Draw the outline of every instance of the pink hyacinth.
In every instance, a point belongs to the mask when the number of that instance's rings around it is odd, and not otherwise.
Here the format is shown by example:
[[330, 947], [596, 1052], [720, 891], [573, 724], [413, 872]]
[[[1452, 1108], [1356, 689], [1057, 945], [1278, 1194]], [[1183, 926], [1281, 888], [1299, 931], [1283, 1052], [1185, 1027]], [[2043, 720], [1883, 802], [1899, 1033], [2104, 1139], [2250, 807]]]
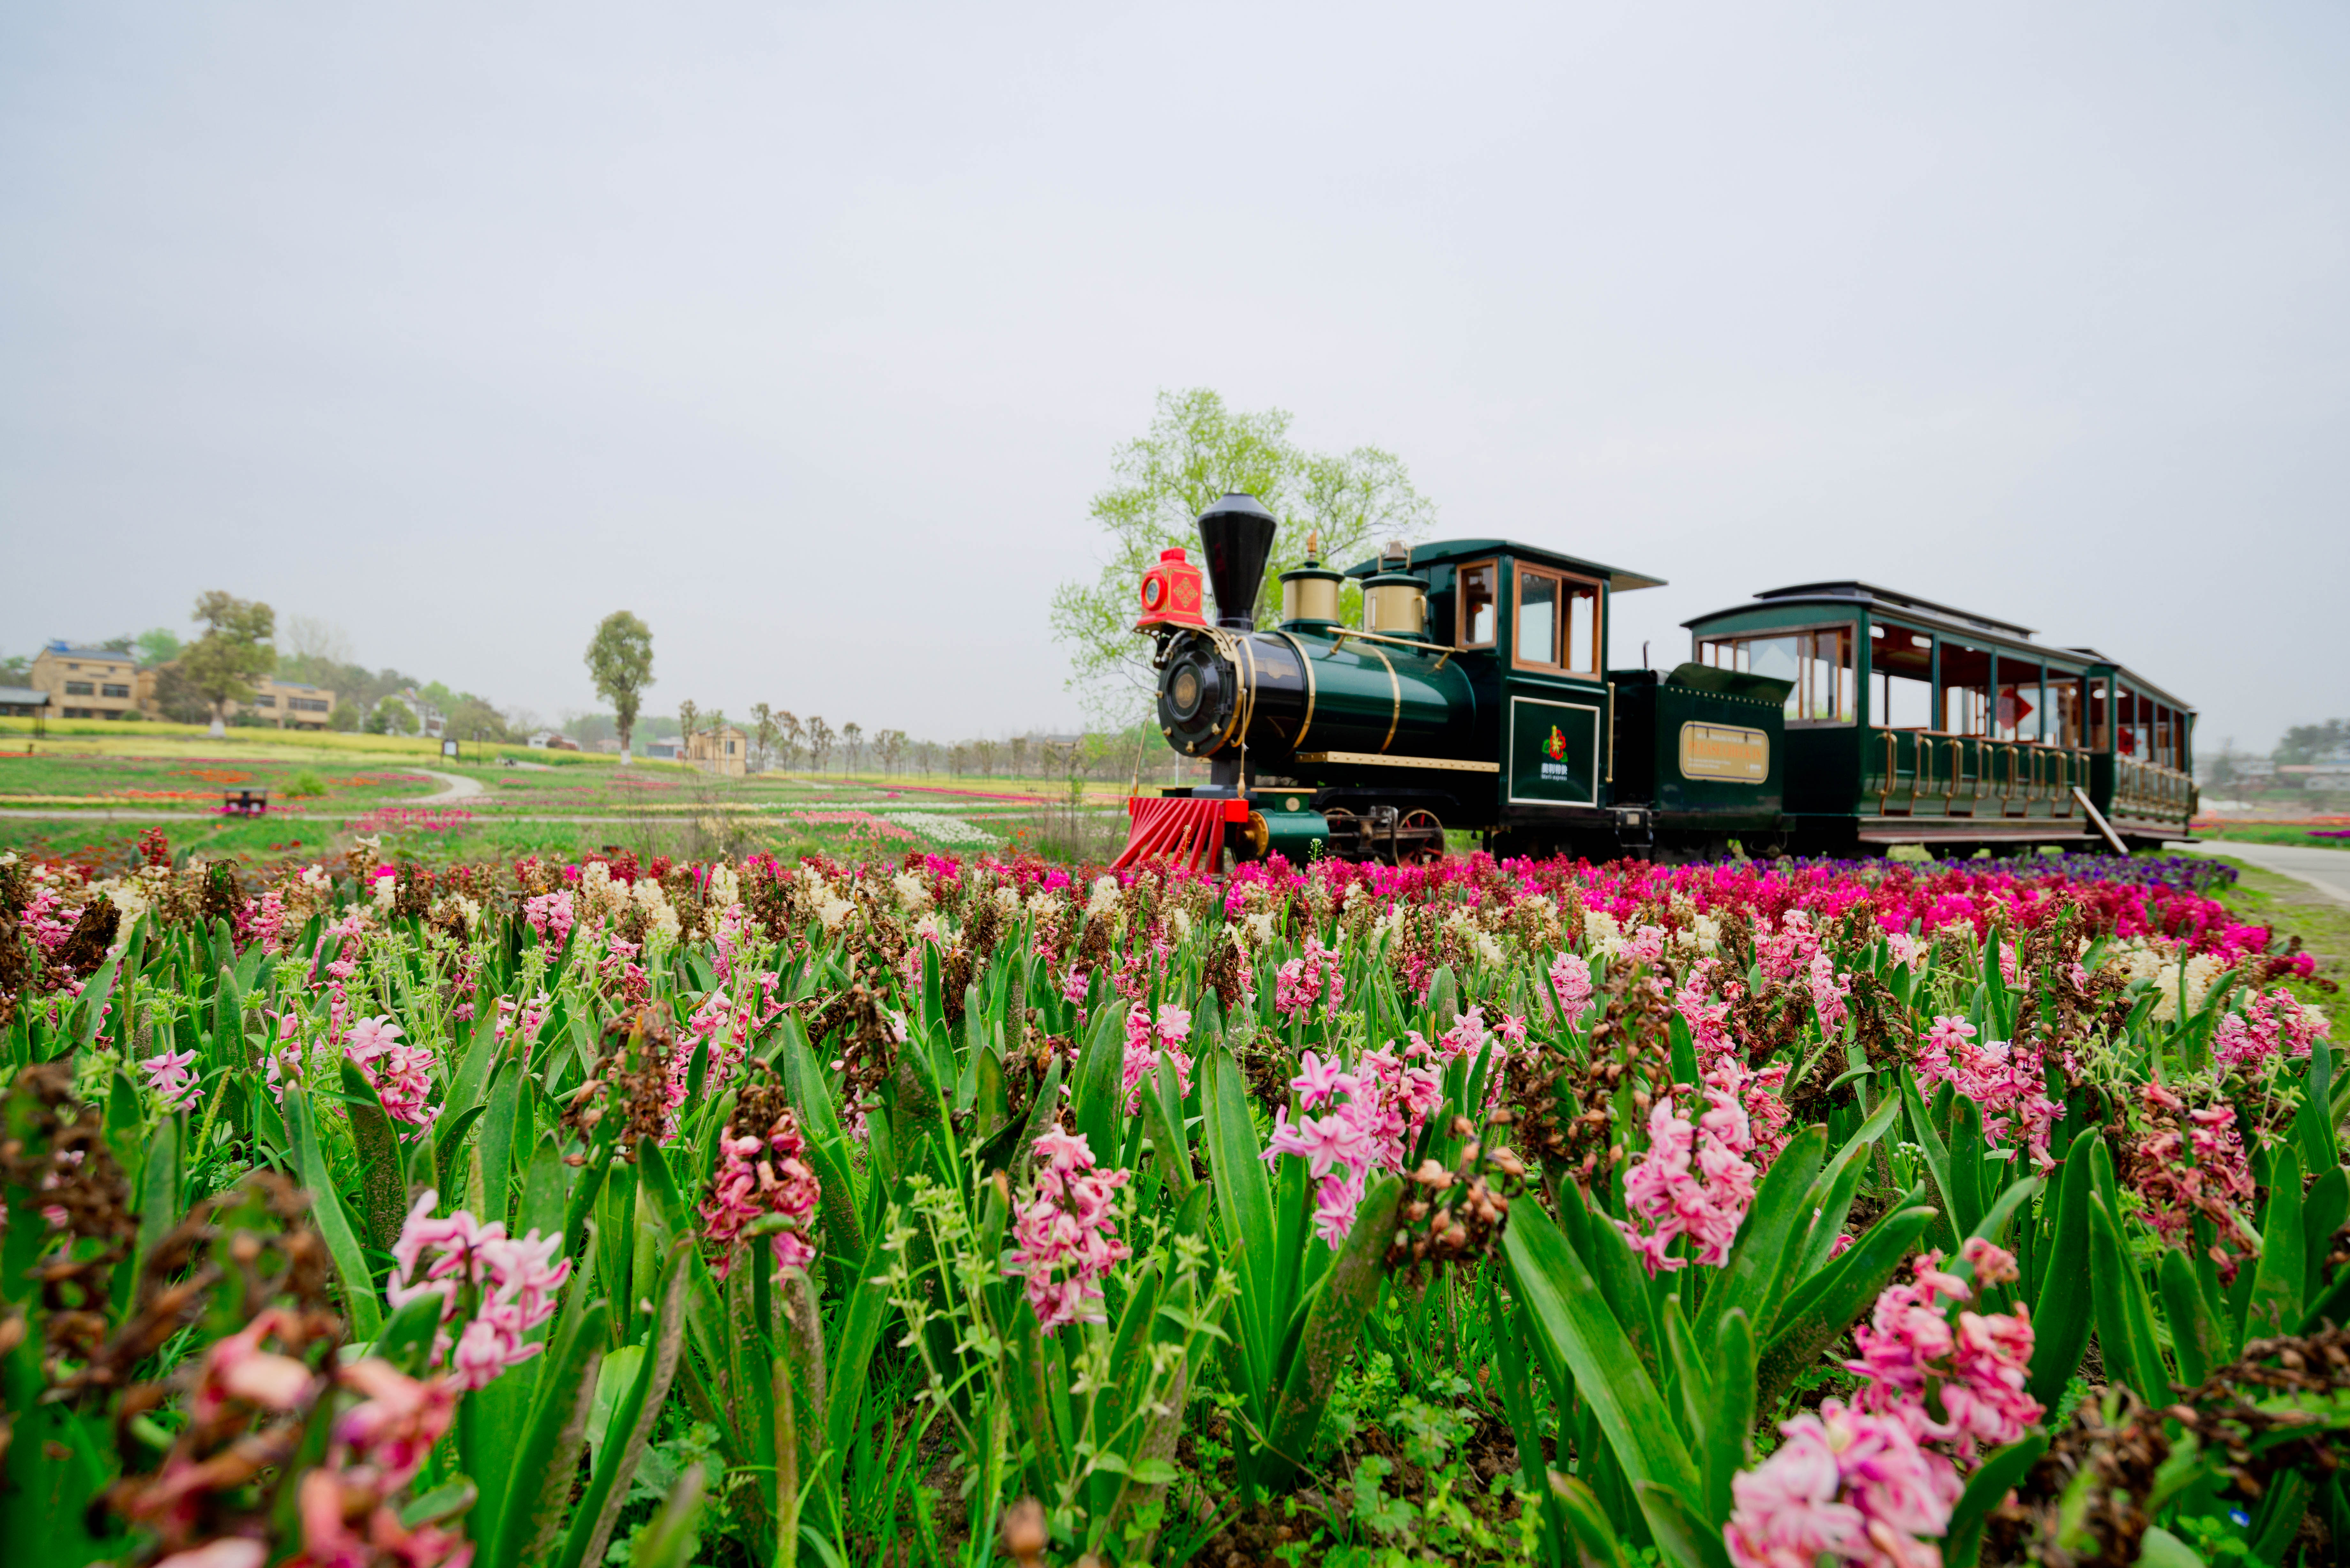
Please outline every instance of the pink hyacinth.
[[574, 895], [569, 889], [531, 897], [525, 903], [525, 918], [546, 949], [561, 949], [575, 922]]
[[1365, 1052], [1354, 1072], [1345, 1072], [1308, 1053], [1304, 1072], [1291, 1085], [1299, 1090], [1301, 1111], [1329, 1107], [1322, 1116], [1301, 1115], [1293, 1121], [1285, 1106], [1279, 1110], [1263, 1157], [1269, 1164], [1285, 1156], [1305, 1159], [1309, 1177], [1317, 1181], [1314, 1221], [1315, 1233], [1335, 1250], [1351, 1231], [1373, 1170], [1399, 1171], [1408, 1141], [1443, 1102], [1440, 1075], [1427, 1066], [1408, 1066], [1391, 1049]]
[[1814, 1568], [1823, 1554], [1870, 1568], [1926, 1568], [1940, 1560], [1933, 1542], [1944, 1534], [1963, 1486], [1949, 1459], [1922, 1449], [1901, 1422], [1827, 1399], [1816, 1415], [1806, 1414], [1782, 1424], [1783, 1446], [1762, 1464], [1732, 1479], [1733, 1511], [1722, 1536], [1735, 1568]]
[[1190, 1035], [1191, 1013], [1170, 1003], [1160, 1004], [1154, 1023], [1145, 1003], [1137, 1001], [1127, 1015], [1127, 1041], [1122, 1062], [1122, 1087], [1128, 1114], [1139, 1113], [1143, 1089], [1163, 1050], [1175, 1067], [1180, 1095], [1191, 1093], [1192, 1059], [1184, 1046]]
[[149, 1086], [160, 1096], [163, 1111], [175, 1112], [195, 1104], [202, 1096], [201, 1084], [188, 1070], [197, 1058], [192, 1049], [175, 1054], [166, 1050], [139, 1062], [138, 1066], [149, 1076]]
[[1652, 1274], [1679, 1270], [1690, 1261], [1669, 1255], [1674, 1240], [1687, 1235], [1694, 1249], [1694, 1261], [1712, 1267], [1723, 1263], [1753, 1199], [1757, 1171], [1745, 1157], [1753, 1147], [1751, 1121], [1736, 1096], [1710, 1087], [1704, 1092], [1710, 1106], [1695, 1124], [1678, 1114], [1670, 1097], [1660, 1098], [1651, 1111], [1649, 1148], [1626, 1170], [1624, 1199], [1634, 1220], [1615, 1221]]
[[2280, 1057], [2303, 1058], [2310, 1054], [2315, 1038], [2331, 1034], [2331, 1020], [2314, 1010], [2303, 1008], [2282, 989], [2266, 994], [2251, 990], [2243, 994], [2241, 1010], [2221, 1013], [2213, 1038], [2213, 1054], [2222, 1066], [2236, 1073], [2255, 1074]]
[[1566, 1023], [1570, 1027], [1576, 1025], [1592, 1001], [1594, 991], [1589, 962], [1580, 955], [1562, 953], [1555, 956], [1550, 967], [1548, 977]]
[[533, 1232], [519, 1240], [508, 1237], [503, 1220], [484, 1225], [464, 1210], [439, 1219], [432, 1214], [439, 1195], [428, 1189], [412, 1208], [392, 1249], [396, 1269], [385, 1293], [395, 1310], [429, 1294], [441, 1296], [442, 1331], [436, 1337], [434, 1355], [437, 1365], [452, 1347], [445, 1327], [458, 1316], [461, 1298], [470, 1286], [477, 1303], [473, 1318], [454, 1343], [454, 1373], [462, 1386], [477, 1389], [544, 1348], [526, 1336], [556, 1314], [556, 1293], [570, 1274], [571, 1260], [554, 1261], [563, 1239]]
[[387, 1116], [418, 1129], [430, 1126], [439, 1112], [427, 1104], [433, 1057], [430, 1050], [400, 1041], [400, 1026], [386, 1015], [364, 1019], [352, 1026], [344, 1044], [344, 1053], [380, 1096]]
[[1118, 1236], [1113, 1194], [1131, 1178], [1126, 1169], [1097, 1170], [1087, 1137], [1053, 1127], [1039, 1135], [1035, 1144], [1034, 1196], [1018, 1209], [1011, 1230], [1014, 1244], [1005, 1272], [1024, 1279], [1026, 1297], [1046, 1335], [1070, 1323], [1105, 1321], [1100, 1282], [1116, 1263], [1130, 1256], [1130, 1250]]
[[1986, 1140], [1993, 1147], [2002, 1147], [2016, 1133], [2036, 1164], [2044, 1170], [2054, 1164], [2049, 1142], [2063, 1109], [2044, 1093], [2044, 1071], [2036, 1051], [2017, 1052], [2009, 1041], [1977, 1041], [1973, 1024], [1954, 1016], [1937, 1016], [1916, 1064], [1920, 1087], [1929, 1091], [1944, 1081], [1981, 1109]]
[[1324, 1017], [1335, 1020], [1343, 1003], [1345, 983], [1336, 950], [1324, 947], [1317, 937], [1308, 936], [1303, 954], [1282, 964], [1276, 978], [1275, 1011], [1284, 1017], [1303, 1022], [1319, 1001], [1325, 1002]]
[[[1880, 1293], [1868, 1323], [1852, 1331], [1861, 1355], [1845, 1367], [1866, 1380], [1856, 1400], [1862, 1408], [1897, 1419], [1917, 1441], [1949, 1445], [1960, 1459], [1971, 1461], [1981, 1449], [2015, 1442], [2041, 1417], [2043, 1407], [2025, 1391], [2034, 1340], [2026, 1308], [1990, 1315], [1961, 1310], [1952, 1317], [1946, 1303], [1965, 1303], [1974, 1293], [1966, 1281], [1938, 1267], [1939, 1253], [1929, 1251], [1913, 1262], [1914, 1283], [1894, 1282]], [[1970, 1260], [1985, 1283], [2015, 1278], [2013, 1256], [1995, 1247], [1971, 1242]], [[1929, 1395], [1944, 1414], [1939, 1420], [1930, 1413]]]
[[1808, 966], [1808, 985], [1823, 1035], [1831, 1037], [1842, 1028], [1849, 1010], [1845, 999], [1850, 989], [1851, 975], [1837, 972], [1831, 954], [1824, 950], [1814, 953]]
[[1773, 984], [1782, 983], [1808, 968], [1819, 948], [1820, 937], [1812, 928], [1810, 911], [1799, 909], [1789, 909], [1781, 915], [1781, 929], [1773, 933], [1763, 927], [1756, 943], [1757, 960], [1764, 980]]
[[776, 1266], [806, 1268], [816, 1256], [811, 1240], [821, 1189], [817, 1179], [805, 1158], [806, 1142], [794, 1116], [787, 1112], [764, 1139], [754, 1134], [721, 1140], [720, 1157], [709, 1193], [700, 1208], [705, 1242], [715, 1251], [712, 1270], [722, 1280], [731, 1272], [736, 1253], [734, 1244], [749, 1223], [769, 1214], [784, 1216], [786, 1227], [770, 1235], [771, 1250]]

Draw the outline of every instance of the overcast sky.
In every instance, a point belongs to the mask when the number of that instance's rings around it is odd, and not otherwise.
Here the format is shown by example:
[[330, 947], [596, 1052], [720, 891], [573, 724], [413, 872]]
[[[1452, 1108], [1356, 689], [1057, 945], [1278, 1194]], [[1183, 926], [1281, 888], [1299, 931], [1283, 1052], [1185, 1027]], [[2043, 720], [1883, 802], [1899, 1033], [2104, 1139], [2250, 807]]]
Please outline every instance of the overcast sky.
[[579, 656], [603, 614], [632, 607], [656, 630], [655, 711], [757, 702], [943, 739], [1077, 722], [1044, 614], [1054, 583], [1096, 567], [1088, 501], [1163, 388], [1211, 385], [1240, 408], [1286, 407], [1312, 446], [1387, 445], [1440, 507], [1439, 535], [1516, 536], [1671, 579], [1620, 603], [1615, 661], [1685, 658], [1684, 619], [1780, 584], [1859, 576], [2100, 647], [2201, 706], [2201, 739], [2268, 746], [2284, 725], [2349, 713], [2350, 543], [2350, 7], [2106, 5], [1031, 6], [10, 5], [0, 26], [0, 652], [172, 624], [211, 587], [340, 624], [361, 659], [553, 715], [596, 703]]

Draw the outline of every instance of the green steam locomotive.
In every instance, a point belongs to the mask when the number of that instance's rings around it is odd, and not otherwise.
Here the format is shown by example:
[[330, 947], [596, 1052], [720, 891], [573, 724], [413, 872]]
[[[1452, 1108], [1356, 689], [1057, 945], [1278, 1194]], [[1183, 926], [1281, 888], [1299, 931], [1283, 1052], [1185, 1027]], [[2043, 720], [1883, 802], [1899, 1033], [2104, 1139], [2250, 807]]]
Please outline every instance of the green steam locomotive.
[[[1870, 853], [1913, 842], [1945, 855], [2043, 844], [2128, 846], [2183, 836], [2196, 802], [2189, 773], [2192, 710], [2098, 653], [2041, 648], [2026, 630], [1856, 583], [1811, 584], [1690, 622], [1696, 656], [1668, 672], [1609, 668], [1607, 638], [1614, 595], [1661, 586], [1660, 578], [1497, 537], [1394, 546], [1343, 572], [1314, 557], [1281, 576], [1281, 618], [1260, 630], [1255, 603], [1278, 524], [1253, 496], [1229, 494], [1198, 519], [1214, 619], [1206, 615], [1198, 566], [1172, 550], [1144, 578], [1138, 629], [1154, 637], [1158, 724], [1170, 747], [1209, 764], [1210, 783], [1130, 803], [1135, 828], [1123, 860], [1336, 857], [1408, 864], [1479, 841], [1497, 853], [1691, 857], [1721, 854], [1735, 838], [1751, 853]], [[1360, 583], [1360, 626], [1341, 619], [1342, 587]]]

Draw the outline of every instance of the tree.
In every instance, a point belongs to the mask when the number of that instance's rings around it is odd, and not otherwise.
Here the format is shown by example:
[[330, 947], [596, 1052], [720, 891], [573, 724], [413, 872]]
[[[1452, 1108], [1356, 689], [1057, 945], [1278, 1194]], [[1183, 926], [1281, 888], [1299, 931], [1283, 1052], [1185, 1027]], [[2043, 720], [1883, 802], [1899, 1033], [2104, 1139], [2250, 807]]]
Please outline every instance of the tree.
[[199, 597], [192, 619], [205, 626], [205, 632], [184, 652], [180, 664], [188, 681], [210, 704], [212, 733], [223, 733], [228, 703], [253, 697], [255, 681], [274, 669], [276, 658], [271, 643], [275, 628], [275, 613], [267, 604], [238, 599], [224, 591], [211, 590]]
[[840, 731], [840, 742], [845, 753], [844, 772], [853, 774], [859, 768], [864, 734], [863, 728], [853, 721], [843, 725]]
[[815, 771], [820, 774], [824, 772], [834, 742], [834, 732], [823, 718], [819, 715], [810, 717], [806, 726], [806, 742], [812, 760]]
[[1150, 643], [1132, 631], [1140, 578], [1166, 547], [1198, 553], [1197, 515], [1228, 492], [1252, 493], [1283, 522], [1255, 605], [1260, 617], [1278, 608], [1278, 575], [1304, 560], [1308, 533], [1317, 533], [1323, 558], [1344, 567], [1390, 538], [1418, 539], [1433, 524], [1434, 505], [1413, 488], [1402, 459], [1381, 449], [1363, 445], [1341, 453], [1315, 454], [1301, 448], [1289, 437], [1290, 413], [1275, 409], [1258, 413], [1234, 412], [1212, 389], [1159, 393], [1150, 430], [1113, 454], [1111, 486], [1095, 496], [1089, 510], [1107, 534], [1107, 554], [1095, 580], [1063, 583], [1053, 597], [1048, 625], [1073, 659], [1068, 687], [1103, 727], [1124, 728], [1139, 715], [1155, 688]]
[[797, 716], [787, 711], [777, 710], [775, 713], [776, 742], [785, 768], [795, 766], [803, 735], [803, 727]]
[[152, 669], [166, 664], [180, 657], [182, 648], [182, 640], [170, 628], [158, 627], [140, 634], [134, 640], [141, 668]]
[[886, 773], [895, 773], [906, 751], [908, 739], [904, 732], [895, 729], [888, 729], [879, 732], [875, 739], [875, 748]]
[[767, 703], [758, 702], [752, 705], [751, 713], [754, 727], [754, 753], [759, 762], [758, 771], [764, 771], [769, 764], [769, 757], [775, 740], [776, 728], [773, 711]]
[[2273, 760], [2281, 765], [2305, 764], [2330, 757], [2350, 743], [2350, 721], [2334, 719], [2319, 724], [2289, 727], [2273, 753]]
[[678, 758], [681, 761], [689, 759], [691, 753], [691, 743], [699, 730], [700, 716], [698, 706], [689, 698], [681, 702], [679, 710], [680, 731]]
[[378, 703], [368, 722], [369, 732], [407, 735], [415, 732], [419, 726], [418, 716], [408, 704], [396, 697], [386, 697]]
[[329, 728], [336, 732], [348, 733], [359, 731], [364, 722], [360, 710], [348, 700], [338, 702], [329, 717]]
[[653, 683], [652, 636], [647, 625], [631, 612], [620, 609], [603, 618], [587, 649], [586, 661], [599, 696], [613, 708], [623, 766], [631, 761], [630, 746], [644, 690]]

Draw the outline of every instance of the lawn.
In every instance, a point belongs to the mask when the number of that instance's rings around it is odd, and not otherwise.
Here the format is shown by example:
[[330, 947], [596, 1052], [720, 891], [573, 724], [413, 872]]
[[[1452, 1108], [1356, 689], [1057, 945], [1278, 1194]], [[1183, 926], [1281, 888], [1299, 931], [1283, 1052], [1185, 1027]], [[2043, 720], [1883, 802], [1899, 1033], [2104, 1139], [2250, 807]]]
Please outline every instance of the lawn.
[[2269, 925], [2285, 939], [2296, 938], [2318, 961], [2314, 982], [2293, 982], [2293, 989], [2302, 1000], [2323, 1007], [2339, 1023], [2350, 1016], [2350, 1003], [2339, 989], [2350, 966], [2350, 909], [2304, 883], [2238, 860], [2225, 860], [2241, 873], [2234, 886], [2214, 890], [2226, 905], [2251, 923]]
[[227, 789], [268, 790], [273, 811], [331, 812], [432, 793], [442, 786], [423, 772], [390, 763], [354, 768], [348, 757], [328, 762], [302, 762], [243, 755], [129, 756], [40, 751], [32, 755], [0, 755], [0, 807], [86, 804], [94, 807], [143, 806], [174, 810], [217, 808]]

